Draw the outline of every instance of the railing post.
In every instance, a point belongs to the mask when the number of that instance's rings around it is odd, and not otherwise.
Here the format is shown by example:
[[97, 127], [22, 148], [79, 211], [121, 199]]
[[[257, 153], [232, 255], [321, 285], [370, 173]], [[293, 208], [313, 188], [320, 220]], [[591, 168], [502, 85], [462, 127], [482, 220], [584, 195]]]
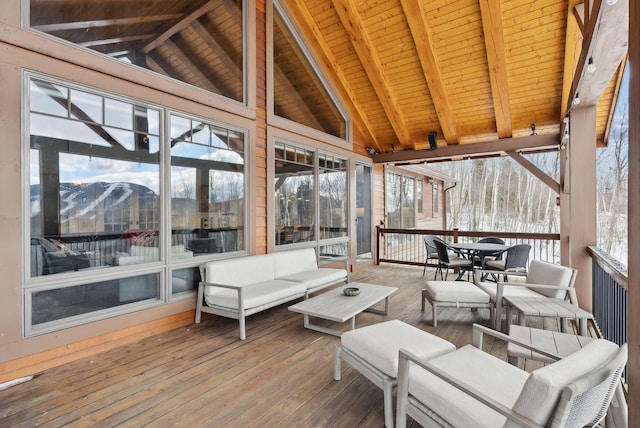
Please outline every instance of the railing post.
[[380, 253], [380, 226], [376, 224], [376, 248], [375, 261], [375, 265], [379, 265]]
[[453, 228], [453, 241], [454, 243], [458, 243], [458, 236], [459, 229], [457, 228]]

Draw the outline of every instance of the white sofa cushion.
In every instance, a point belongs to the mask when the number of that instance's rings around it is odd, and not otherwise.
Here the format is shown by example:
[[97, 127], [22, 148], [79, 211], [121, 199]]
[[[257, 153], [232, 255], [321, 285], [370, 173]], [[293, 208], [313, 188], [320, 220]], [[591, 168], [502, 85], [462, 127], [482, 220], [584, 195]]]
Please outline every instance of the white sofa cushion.
[[283, 278], [297, 273], [315, 270], [318, 268], [316, 254], [314, 247], [296, 250], [276, 252], [272, 253], [274, 257], [275, 278]]
[[[250, 309], [266, 305], [283, 300], [290, 299], [303, 296], [306, 292], [306, 287], [304, 284], [280, 280], [276, 279], [257, 283], [243, 287], [243, 296], [245, 309]], [[208, 286], [205, 290], [205, 300], [209, 306], [216, 306], [238, 310], [238, 291], [233, 289], [227, 289], [219, 287]]]
[[536, 370], [530, 375], [513, 407], [513, 410], [541, 425], [546, 425], [551, 414], [557, 405], [562, 389], [570, 383], [590, 373], [595, 369], [610, 360], [618, 349], [618, 345], [603, 339], [598, 339], [589, 343], [581, 349], [559, 361]]
[[287, 275], [282, 277], [278, 276], [277, 279], [297, 282], [302, 283], [308, 288], [312, 288], [323, 285], [345, 281], [347, 277], [346, 271], [344, 269], [324, 268], [318, 268]]
[[159, 260], [159, 251], [158, 247], [150, 247], [144, 246], [132, 245], [129, 250], [129, 255], [133, 257], [142, 257], [146, 261], [155, 261]]
[[397, 378], [399, 349], [405, 349], [423, 359], [427, 359], [456, 350], [455, 346], [450, 342], [398, 320], [392, 320], [348, 331], [341, 335], [341, 342], [342, 346], [357, 355], [382, 372], [393, 378]]
[[[530, 264], [526, 279], [526, 283], [533, 284], [537, 284], [563, 286], [569, 286], [573, 271], [572, 269], [564, 266], [533, 259]], [[543, 289], [539, 288], [534, 290], [538, 293], [550, 297], [563, 299], [566, 295], [567, 291], [563, 290]]]
[[266, 254], [223, 260], [213, 261], [206, 264], [206, 282], [210, 283], [227, 285], [244, 286], [266, 282], [274, 279], [274, 263], [272, 254]]
[[[528, 373], [470, 345], [467, 345], [457, 350], [431, 359], [429, 363], [448, 373], [451, 377], [459, 379], [468, 385], [480, 391], [509, 408], [513, 406], [528, 377]], [[462, 427], [481, 427], [492, 428], [504, 426], [506, 418], [418, 366], [412, 365], [409, 376], [409, 394], [414, 396], [453, 426]]]

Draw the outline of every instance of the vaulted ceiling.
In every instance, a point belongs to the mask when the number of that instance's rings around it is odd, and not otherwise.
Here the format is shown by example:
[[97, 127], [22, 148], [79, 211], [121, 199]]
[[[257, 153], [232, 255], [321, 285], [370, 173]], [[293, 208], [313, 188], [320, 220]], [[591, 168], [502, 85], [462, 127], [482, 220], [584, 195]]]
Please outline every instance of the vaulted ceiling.
[[[279, 0], [350, 114], [358, 142], [357, 151], [369, 147], [375, 161], [397, 161], [470, 155], [487, 155], [514, 150], [557, 149], [566, 128], [563, 120], [570, 109], [597, 104], [596, 142], [605, 143], [625, 61], [628, 35], [628, 0], [585, 0], [584, 4], [573, 0]], [[124, 7], [126, 0], [102, 0], [98, 5], [91, 0], [31, 0], [31, 27], [116, 57], [127, 57], [130, 61], [236, 100], [242, 101], [242, 21], [240, 0], [147, 0], [134, 10]], [[303, 112], [310, 123], [327, 124], [326, 112], [315, 112], [320, 104], [299, 96], [300, 107], [282, 104], [282, 111]], [[275, 86], [285, 92], [293, 92], [299, 82], [291, 81], [290, 69], [274, 72]], [[435, 133], [438, 150], [430, 150], [429, 135]], [[587, 71], [590, 58], [596, 71]], [[582, 101], [577, 106], [572, 102], [577, 96]]]
[[[594, 0], [585, 2], [549, 0], [390, 0], [368, 1], [340, 0], [285, 0], [289, 11], [348, 104], [355, 123], [368, 145], [380, 154], [373, 159], [388, 161], [457, 156], [470, 153], [482, 154], [524, 148], [531, 150], [558, 146], [564, 133], [564, 119], [570, 108], [597, 104], [596, 138], [601, 145], [605, 140], [625, 61], [627, 43], [628, 1], [621, 0], [610, 6], [607, 1]], [[429, 150], [429, 133], [437, 134], [438, 151]], [[586, 72], [590, 57], [596, 72]], [[571, 102], [576, 96], [582, 101], [578, 106]]]

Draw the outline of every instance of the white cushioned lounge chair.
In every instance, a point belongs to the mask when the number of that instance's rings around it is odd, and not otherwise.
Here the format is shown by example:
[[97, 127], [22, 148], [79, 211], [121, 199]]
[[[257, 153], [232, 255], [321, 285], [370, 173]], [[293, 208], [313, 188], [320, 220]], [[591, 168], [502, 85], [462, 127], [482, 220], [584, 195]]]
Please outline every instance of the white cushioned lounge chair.
[[627, 360], [627, 345], [619, 346], [603, 339], [594, 340], [578, 351], [560, 360], [529, 373], [482, 351], [482, 334], [487, 333], [509, 341], [508, 336], [474, 324], [474, 345], [467, 345], [455, 351], [425, 361], [404, 350], [400, 350], [398, 378], [396, 427], [406, 427], [407, 415], [424, 426], [482, 427], [490, 428], [523, 426], [530, 427], [579, 427], [595, 425], [605, 417], [615, 391], [619, 387], [621, 374]]

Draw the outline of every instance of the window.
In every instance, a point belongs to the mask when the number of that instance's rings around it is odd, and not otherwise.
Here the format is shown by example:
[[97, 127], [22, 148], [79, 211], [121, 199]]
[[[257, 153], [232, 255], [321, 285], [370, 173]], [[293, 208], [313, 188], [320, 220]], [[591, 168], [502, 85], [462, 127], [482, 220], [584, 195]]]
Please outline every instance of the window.
[[101, 2], [99, 6], [70, 6], [64, 2], [30, 2], [28, 26], [33, 29], [84, 47], [122, 61], [192, 85], [240, 102], [245, 102], [245, 47], [244, 2], [240, 0], [194, 0], [190, 1], [148, 2], [141, 8], [124, 7], [118, 2]]
[[320, 243], [320, 255], [348, 255], [348, 247], [348, 163], [346, 159], [334, 155], [296, 146], [288, 143], [276, 142], [274, 155], [275, 163], [274, 203], [275, 221], [275, 246], [308, 242]]
[[387, 228], [415, 228], [415, 214], [416, 210], [415, 205], [415, 178], [410, 176], [403, 175], [398, 173], [387, 171], [385, 188], [387, 208]]
[[275, 148], [275, 197], [274, 195], [276, 245], [282, 245], [316, 240], [314, 225], [315, 225], [315, 152], [305, 149], [281, 143], [276, 143]]
[[215, 253], [233, 252], [244, 248], [244, 199], [245, 195], [244, 160], [245, 133], [198, 119], [194, 119], [172, 114], [170, 119], [171, 137], [171, 189], [172, 257], [184, 257], [184, 248], [189, 255], [199, 256]]
[[273, 76], [273, 95], [274, 113], [278, 116], [334, 136], [343, 139], [347, 140], [347, 120], [321, 78], [296, 34], [292, 32], [286, 17], [279, 8], [278, 2], [274, 2], [273, 49]]
[[[137, 101], [26, 72], [28, 115], [25, 150], [29, 157], [25, 188], [30, 200], [26, 207], [28, 237], [28, 278], [24, 278], [26, 335], [50, 331], [166, 302], [177, 294], [192, 295], [200, 279], [196, 258], [245, 249], [245, 159], [246, 131], [191, 117]], [[169, 123], [170, 134], [165, 133], [163, 123]], [[171, 230], [171, 236], [165, 236], [164, 230]], [[100, 281], [94, 278], [99, 269]]]
[[319, 154], [319, 161], [319, 211], [320, 239], [325, 239], [348, 236], [347, 223], [348, 219], [347, 164], [346, 160], [327, 154]]

